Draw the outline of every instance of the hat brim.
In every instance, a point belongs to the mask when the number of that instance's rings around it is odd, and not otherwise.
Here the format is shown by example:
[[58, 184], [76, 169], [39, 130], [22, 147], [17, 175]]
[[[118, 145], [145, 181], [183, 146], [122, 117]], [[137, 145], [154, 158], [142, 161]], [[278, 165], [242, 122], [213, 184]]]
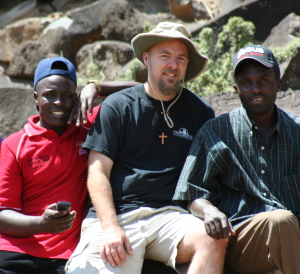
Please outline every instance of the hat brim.
[[131, 43], [135, 54], [138, 59], [143, 63], [143, 53], [147, 51], [150, 47], [157, 43], [162, 42], [173, 41], [171, 40], [179, 39], [183, 41], [188, 46], [189, 54], [189, 58], [190, 60], [188, 64], [185, 77], [184, 82], [190, 81], [198, 77], [205, 69], [208, 63], [208, 59], [205, 55], [201, 54], [192, 41], [186, 37], [182, 35], [181, 37], [177, 35], [175, 36], [171, 36], [152, 33], [144, 33], [138, 35], [132, 39]]

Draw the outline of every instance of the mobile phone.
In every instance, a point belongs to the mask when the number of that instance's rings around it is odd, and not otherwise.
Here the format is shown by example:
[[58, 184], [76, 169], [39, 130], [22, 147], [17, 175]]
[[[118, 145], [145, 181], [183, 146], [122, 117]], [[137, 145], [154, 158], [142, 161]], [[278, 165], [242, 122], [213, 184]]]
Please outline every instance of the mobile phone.
[[58, 201], [57, 206], [57, 211], [59, 211], [66, 210], [68, 214], [69, 212], [70, 214], [71, 203], [69, 202], [62, 201]]

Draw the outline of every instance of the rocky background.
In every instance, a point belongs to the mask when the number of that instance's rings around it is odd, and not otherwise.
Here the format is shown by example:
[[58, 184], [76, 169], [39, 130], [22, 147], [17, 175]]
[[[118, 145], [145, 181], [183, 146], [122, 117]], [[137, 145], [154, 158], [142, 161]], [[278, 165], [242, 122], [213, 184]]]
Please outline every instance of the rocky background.
[[[193, 36], [197, 36], [203, 27], [210, 26], [218, 33], [231, 16], [240, 16], [256, 25], [255, 43], [270, 47], [285, 46], [294, 39], [300, 39], [300, 7], [299, 0], [202, 0], [101, 0], [97, 1], [87, 0], [33, 0], [29, 1], [11, 0], [0, 2], [0, 135], [6, 137], [10, 134], [21, 129], [30, 115], [37, 114], [34, 104], [32, 89], [34, 71], [37, 64], [42, 58], [62, 55], [74, 62], [79, 77], [84, 77], [88, 63], [94, 62], [100, 69], [98, 80], [107, 81], [114, 80], [126, 69], [126, 65], [134, 59], [130, 41], [135, 35], [143, 31], [143, 27], [145, 20], [153, 25], [161, 21], [182, 22], [190, 30]], [[293, 57], [284, 63], [280, 64], [284, 83], [282, 90], [278, 95], [277, 103], [280, 107], [300, 115], [300, 100], [299, 96], [300, 84], [300, 47]], [[241, 104], [233, 90], [229, 91], [217, 91], [218, 93], [205, 97], [215, 109], [217, 115], [227, 112]], [[146, 74], [142, 65], [135, 81], [145, 82]], [[83, 85], [79, 85], [79, 93]]]

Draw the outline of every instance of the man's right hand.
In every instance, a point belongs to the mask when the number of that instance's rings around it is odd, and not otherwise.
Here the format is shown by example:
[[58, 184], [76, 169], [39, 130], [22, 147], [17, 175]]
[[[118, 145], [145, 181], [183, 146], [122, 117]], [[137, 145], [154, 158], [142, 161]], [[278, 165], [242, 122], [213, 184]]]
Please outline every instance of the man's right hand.
[[103, 261], [105, 263], [108, 261], [111, 265], [113, 267], [117, 266], [120, 267], [122, 266], [122, 262], [126, 262], [126, 257], [125, 250], [128, 255], [133, 255], [131, 244], [127, 236], [123, 230], [118, 226], [110, 226], [103, 230], [103, 234], [101, 242], [100, 250], [100, 254]]
[[235, 235], [236, 234], [232, 227], [231, 223], [227, 216], [222, 212], [215, 207], [211, 205], [207, 205], [203, 210], [204, 218], [204, 223], [207, 234], [213, 238], [218, 239], [222, 239], [227, 238], [231, 235]]
[[44, 233], [59, 233], [67, 230], [71, 228], [75, 219], [76, 215], [75, 211], [70, 212], [69, 214], [65, 211], [58, 211], [56, 210], [57, 206], [57, 204], [55, 203], [48, 206], [40, 217], [39, 228], [40, 231]]

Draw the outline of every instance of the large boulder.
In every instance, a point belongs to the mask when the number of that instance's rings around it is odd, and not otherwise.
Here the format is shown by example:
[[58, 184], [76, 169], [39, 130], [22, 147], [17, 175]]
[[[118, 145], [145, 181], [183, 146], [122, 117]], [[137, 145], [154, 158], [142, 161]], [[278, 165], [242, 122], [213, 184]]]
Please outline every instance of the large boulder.
[[0, 110], [0, 134], [2, 137], [6, 137], [11, 134], [22, 129], [27, 121], [28, 117], [34, 115], [38, 114], [35, 107], [33, 93], [32, 89], [26, 88], [22, 88], [13, 87], [9, 88], [0, 88], [0, 102], [2, 102]]
[[133, 36], [142, 31], [144, 20], [148, 21], [152, 23], [158, 23], [163, 17], [159, 15], [150, 15], [142, 14], [126, 1], [124, 0], [111, 0], [113, 1], [100, 0], [89, 5], [71, 10], [65, 14], [66, 16], [51, 24], [44, 30], [41, 36], [40, 43], [46, 47], [51, 52], [63, 55], [76, 65], [76, 53], [83, 45], [100, 40], [116, 40], [128, 42], [132, 39]]
[[40, 60], [49, 57], [56, 56], [50, 53], [47, 48], [43, 47], [40, 43], [32, 41], [27, 41], [22, 43], [16, 51], [14, 56], [6, 72], [9, 76], [13, 77], [24, 78], [28, 78], [33, 79], [35, 69]]
[[299, 89], [300, 85], [300, 47], [299, 47], [296, 53], [292, 58], [287, 61], [285, 65], [285, 69], [282, 75], [282, 79], [283, 83], [282, 86], [282, 90], [293, 89], [291, 90]]
[[6, 25], [11, 23], [17, 20], [28, 17], [37, 16], [39, 15], [39, 11], [36, 7], [36, 0], [30, 0], [28, 1], [24, 1], [7, 12], [0, 16], [0, 28], [4, 28]]
[[190, 30], [193, 36], [197, 36], [201, 30], [205, 27], [209, 27], [213, 28], [215, 34], [217, 34], [222, 30], [222, 26], [227, 23], [229, 18], [233, 16], [238, 16], [243, 18], [244, 20], [253, 22], [256, 28], [255, 39], [258, 43], [262, 43], [269, 35], [272, 29], [284, 18], [289, 14], [293, 12], [296, 14], [300, 15], [300, 6], [298, 0], [284, 0], [286, 1], [278, 0], [246, 0], [240, 2], [237, 6], [233, 6], [231, 10], [224, 14], [222, 14], [215, 18], [204, 23], [196, 24], [190, 26]]
[[10, 63], [12, 59], [15, 54], [19, 46], [24, 42], [29, 40], [33, 41], [37, 41], [42, 33], [43, 29], [54, 19], [50, 18], [30, 18], [28, 19], [24, 19], [15, 23], [6, 26], [4, 29], [0, 30], [0, 62]]
[[115, 80], [119, 71], [121, 70], [123, 66], [133, 59], [134, 56], [132, 48], [130, 44], [125, 42], [113, 41], [101, 41], [86, 45], [79, 50], [76, 57], [76, 61], [78, 66], [78, 70], [80, 74], [85, 74], [86, 69], [89, 63], [95, 63], [98, 67], [104, 76], [104, 81], [110, 81]]
[[170, 9], [173, 15], [174, 15], [178, 18], [184, 21], [193, 21], [203, 19], [209, 19], [212, 17], [211, 13], [206, 6], [202, 1], [188, 0], [170, 0], [168, 1], [169, 3]]
[[281, 22], [272, 29], [270, 34], [266, 39], [262, 45], [266, 46], [267, 47], [283, 47], [287, 46], [290, 42], [297, 38], [300, 38], [300, 16], [295, 14], [296, 13], [290, 13], [289, 15], [284, 18]]
[[[267, 38], [263, 44], [265, 46], [270, 48], [283, 47], [287, 47], [291, 42], [295, 40], [299, 40], [299, 46], [300, 44], [300, 16], [296, 15], [295, 13], [291, 13], [282, 20], [277, 26], [272, 29], [271, 34]], [[289, 58], [287, 58], [284, 62], [280, 64], [280, 68], [283, 82], [281, 89], [283, 90], [292, 89], [300, 89], [300, 81], [299, 77], [300, 73], [300, 46], [295, 54]]]

